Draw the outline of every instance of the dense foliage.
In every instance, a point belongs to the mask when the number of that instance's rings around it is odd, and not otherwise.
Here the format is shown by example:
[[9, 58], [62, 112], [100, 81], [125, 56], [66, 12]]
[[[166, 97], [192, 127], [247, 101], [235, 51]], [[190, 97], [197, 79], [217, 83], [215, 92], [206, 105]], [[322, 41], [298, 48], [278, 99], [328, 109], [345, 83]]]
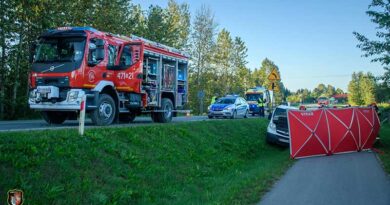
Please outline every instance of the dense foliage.
[[[170, 0], [165, 8], [156, 5], [152, 5], [146, 9], [134, 4], [130, 0], [94, 1], [90, 0], [80, 1], [42, 0], [21, 1], [17, 0], [0, 0], [0, 119], [13, 119], [27, 117], [32, 114], [27, 105], [29, 63], [30, 46], [42, 32], [48, 29], [65, 26], [91, 26], [99, 30], [127, 35], [133, 34], [174, 47], [185, 50], [191, 54], [190, 85], [190, 108], [198, 114], [200, 101], [197, 97], [198, 91], [204, 91], [207, 96], [203, 99], [204, 111], [207, 106], [212, 95], [216, 94], [221, 95], [229, 93], [243, 94], [246, 89], [264, 83], [266, 74], [270, 70], [269, 66], [278, 67], [267, 59], [262, 63], [262, 68], [253, 72], [246, 66], [247, 48], [244, 41], [239, 37], [234, 37], [225, 29], [218, 30], [211, 9], [203, 6], [196, 12], [192, 23], [188, 4], [184, 3], [180, 4], [174, 0]], [[264, 68], [264, 63], [269, 64], [268, 68]], [[283, 96], [281, 94], [277, 99], [281, 100]]]
[[385, 72], [384, 75], [378, 78], [376, 87], [377, 91], [377, 101], [390, 101], [390, 67], [389, 69], [390, 62], [390, 4], [390, 0], [372, 0], [372, 2], [369, 6], [369, 10], [365, 13], [371, 18], [371, 21], [377, 25], [376, 40], [371, 40], [362, 34], [354, 31], [354, 34], [360, 43], [356, 46], [364, 52], [363, 56], [368, 57], [372, 57], [372, 61], [376, 62], [380, 62], [384, 67]]

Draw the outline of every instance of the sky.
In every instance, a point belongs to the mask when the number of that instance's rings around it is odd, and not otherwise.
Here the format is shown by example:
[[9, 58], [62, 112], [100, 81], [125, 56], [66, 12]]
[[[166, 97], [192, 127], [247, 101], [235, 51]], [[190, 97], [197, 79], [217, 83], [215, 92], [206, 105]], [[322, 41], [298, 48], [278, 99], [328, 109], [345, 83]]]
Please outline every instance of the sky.
[[[295, 91], [300, 88], [314, 89], [319, 83], [330, 84], [347, 92], [348, 83], [351, 79], [351, 73], [361, 71], [370, 72], [377, 76], [385, 73], [380, 63], [372, 63], [369, 58], [361, 57], [362, 53], [360, 49], [355, 46], [359, 43], [351, 32], [356, 31], [365, 35], [371, 39], [375, 38], [375, 24], [371, 22], [369, 16], [365, 13], [371, 0], [274, 0], [270, 1], [262, 0], [176, 0], [179, 4], [184, 2], [189, 4], [192, 17], [194, 17], [196, 12], [203, 4], [210, 7], [214, 14], [219, 30], [225, 28], [230, 31], [232, 36], [239, 36], [244, 40], [248, 48], [248, 67], [252, 69], [259, 68], [263, 59], [267, 58], [271, 60], [279, 67], [282, 81], [289, 90]], [[133, 0], [133, 3], [141, 5], [143, 9], [147, 9], [151, 4], [166, 7], [168, 0]]]

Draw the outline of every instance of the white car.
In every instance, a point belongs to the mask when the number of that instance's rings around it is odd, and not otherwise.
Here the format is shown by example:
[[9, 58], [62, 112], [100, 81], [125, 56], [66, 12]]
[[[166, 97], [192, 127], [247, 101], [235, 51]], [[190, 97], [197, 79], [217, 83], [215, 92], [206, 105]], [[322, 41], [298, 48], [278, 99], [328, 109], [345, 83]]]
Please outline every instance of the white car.
[[298, 110], [298, 108], [284, 105], [281, 105], [276, 107], [272, 114], [267, 130], [266, 141], [269, 143], [274, 144], [278, 144], [284, 146], [289, 146], [290, 138], [289, 133], [289, 129], [287, 115], [287, 111], [290, 110]]

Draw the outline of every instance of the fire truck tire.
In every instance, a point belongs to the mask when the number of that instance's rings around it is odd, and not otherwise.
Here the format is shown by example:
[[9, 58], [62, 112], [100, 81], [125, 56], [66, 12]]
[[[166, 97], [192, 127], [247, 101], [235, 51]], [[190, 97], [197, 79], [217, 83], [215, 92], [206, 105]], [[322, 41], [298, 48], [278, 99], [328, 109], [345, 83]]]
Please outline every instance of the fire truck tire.
[[153, 122], [159, 122], [158, 119], [158, 113], [153, 113], [152, 111], [151, 115], [151, 119], [152, 117]]
[[49, 124], [62, 124], [68, 117], [68, 113], [64, 112], [46, 111], [42, 111], [41, 114], [44, 120]]
[[136, 114], [134, 113], [122, 113], [124, 114], [119, 114], [119, 121], [121, 122], [128, 123], [133, 122], [136, 116]]
[[156, 118], [157, 122], [164, 123], [170, 122], [172, 120], [173, 112], [172, 113], [173, 108], [173, 104], [171, 100], [167, 98], [163, 98], [161, 102], [161, 110], [164, 110], [164, 112], [160, 112], [156, 113]]
[[98, 99], [97, 108], [93, 111], [92, 111], [90, 117], [91, 115], [92, 122], [96, 125], [103, 126], [112, 124], [115, 118], [116, 113], [116, 109], [115, 102], [111, 96], [106, 94], [100, 94]]

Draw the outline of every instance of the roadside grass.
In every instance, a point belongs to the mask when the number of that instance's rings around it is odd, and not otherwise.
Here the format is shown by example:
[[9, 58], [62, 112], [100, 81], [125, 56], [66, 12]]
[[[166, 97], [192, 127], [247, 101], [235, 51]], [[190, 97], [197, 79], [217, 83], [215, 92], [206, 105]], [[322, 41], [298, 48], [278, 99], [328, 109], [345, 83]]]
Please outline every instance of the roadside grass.
[[382, 125], [379, 136], [380, 136], [380, 143], [377, 143], [376, 146], [379, 149], [384, 152], [381, 154], [379, 154], [379, 156], [387, 173], [389, 173], [390, 175], [390, 127], [389, 123], [386, 122], [384, 125]]
[[87, 129], [85, 137], [79, 137], [76, 130], [60, 130], [0, 133], [0, 203], [5, 203], [7, 190], [18, 188], [24, 191], [26, 204], [179, 204], [252, 204], [258, 202], [262, 194], [269, 189], [272, 184], [293, 162], [289, 157], [289, 150], [265, 144], [265, 136], [267, 121], [262, 119], [248, 119], [244, 120], [223, 120], [135, 127]]

